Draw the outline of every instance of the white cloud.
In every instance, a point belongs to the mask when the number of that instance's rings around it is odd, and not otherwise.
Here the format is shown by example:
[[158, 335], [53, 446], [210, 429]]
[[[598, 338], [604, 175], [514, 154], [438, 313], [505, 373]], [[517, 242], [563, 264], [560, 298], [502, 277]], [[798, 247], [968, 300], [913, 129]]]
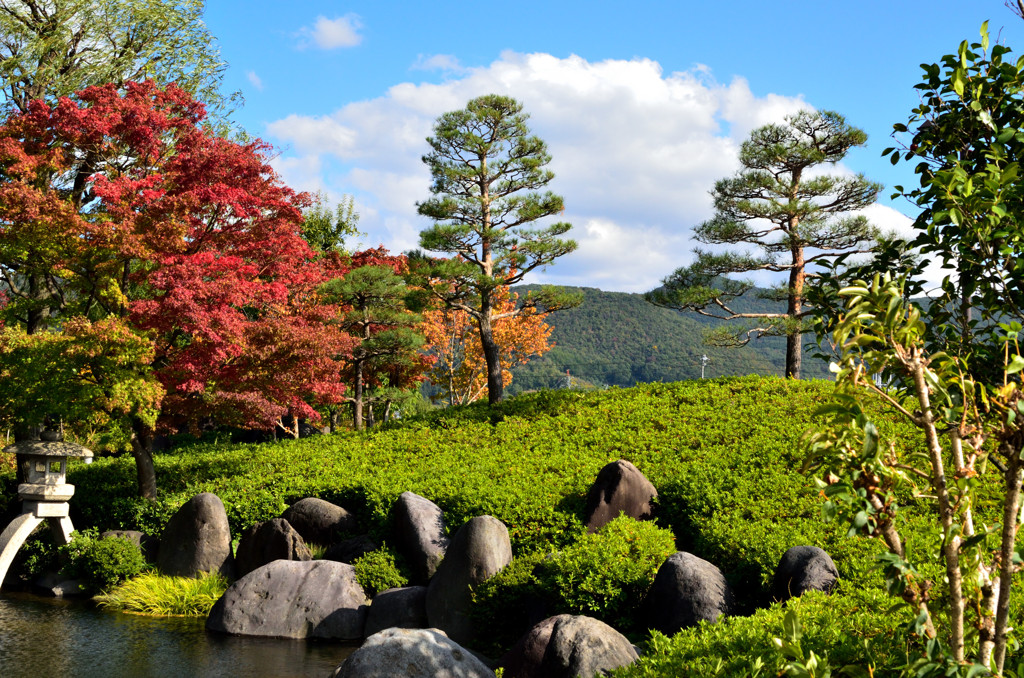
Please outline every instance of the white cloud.
[[647, 59], [588, 61], [582, 58], [507, 52], [489, 66], [469, 68], [440, 84], [398, 83], [378, 98], [351, 103], [332, 113], [314, 116], [294, 114], [268, 125], [267, 134], [290, 150], [275, 165], [288, 181], [309, 182], [310, 158], [321, 161], [329, 190], [354, 193], [360, 204], [375, 211], [359, 222], [370, 244], [381, 242], [397, 251], [417, 246], [418, 233], [430, 223], [416, 214], [416, 202], [429, 198], [430, 174], [421, 161], [434, 120], [442, 113], [464, 107], [469, 99], [492, 92], [517, 97], [531, 115], [530, 129], [548, 143], [555, 178], [549, 188], [564, 197], [567, 211], [561, 218], [576, 225], [570, 235], [581, 243], [577, 252], [563, 258], [530, 281], [592, 286], [613, 290], [644, 291], [659, 285], [661, 279], [691, 260], [691, 228], [712, 215], [709, 193], [715, 181], [736, 171], [739, 143], [757, 126], [810, 106], [800, 98], [775, 94], [756, 96], [742, 77], [723, 85], [713, 79], [707, 66], [666, 74], [657, 62]]
[[436, 70], [460, 73], [465, 71], [455, 56], [448, 54], [438, 54], [429, 56], [420, 54], [417, 59], [409, 69], [416, 70], [434, 71]]
[[262, 81], [254, 71], [250, 70], [246, 74], [248, 81], [259, 91], [263, 91], [264, 87]]
[[327, 50], [352, 47], [359, 45], [363, 38], [358, 32], [363, 26], [357, 15], [351, 13], [333, 19], [329, 19], [322, 15], [318, 16], [312, 27], [304, 27], [299, 31], [300, 41], [299, 48], [306, 48], [312, 44], [319, 48]]

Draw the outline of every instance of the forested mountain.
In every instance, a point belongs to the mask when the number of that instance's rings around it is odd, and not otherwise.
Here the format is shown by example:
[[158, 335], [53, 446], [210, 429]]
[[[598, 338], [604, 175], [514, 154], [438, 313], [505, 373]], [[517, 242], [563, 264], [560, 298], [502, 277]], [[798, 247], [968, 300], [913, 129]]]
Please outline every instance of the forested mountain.
[[[785, 338], [757, 339], [744, 347], [733, 349], [708, 346], [702, 342], [702, 331], [718, 322], [692, 313], [680, 313], [651, 305], [639, 294], [607, 292], [592, 288], [579, 288], [585, 300], [579, 307], [550, 314], [546, 321], [555, 328], [551, 336], [556, 346], [544, 356], [516, 369], [508, 390], [509, 394], [536, 389], [565, 387], [568, 372], [574, 384], [601, 386], [632, 386], [639, 383], [696, 379], [701, 377], [701, 356], [706, 354], [709, 360], [705, 368], [706, 378], [752, 374], [781, 376], [785, 370]], [[827, 364], [805, 353], [803, 365], [803, 378], [829, 378]], [[744, 310], [773, 311], [776, 303], [753, 298], [743, 302]], [[514, 290], [523, 295], [532, 286], [518, 286]], [[813, 345], [813, 336], [807, 336], [804, 343]]]

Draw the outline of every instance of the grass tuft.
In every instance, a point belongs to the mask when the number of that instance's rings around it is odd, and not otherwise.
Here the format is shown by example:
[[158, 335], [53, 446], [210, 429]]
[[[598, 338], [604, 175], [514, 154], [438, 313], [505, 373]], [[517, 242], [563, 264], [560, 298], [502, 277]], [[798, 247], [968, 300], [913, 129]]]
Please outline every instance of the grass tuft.
[[226, 591], [228, 584], [224, 577], [216, 573], [204, 573], [198, 578], [164, 576], [154, 573], [145, 573], [118, 586], [107, 593], [96, 597], [96, 601], [102, 608], [153, 615], [202, 617], [207, 615], [214, 604]]

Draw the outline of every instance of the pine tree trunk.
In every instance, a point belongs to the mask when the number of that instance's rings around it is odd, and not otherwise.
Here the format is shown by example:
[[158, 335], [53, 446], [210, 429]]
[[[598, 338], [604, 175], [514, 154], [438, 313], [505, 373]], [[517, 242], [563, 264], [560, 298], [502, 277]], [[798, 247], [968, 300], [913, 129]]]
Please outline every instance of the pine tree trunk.
[[494, 340], [490, 316], [490, 308], [488, 304], [483, 310], [479, 322], [479, 327], [482, 347], [487, 367], [488, 402], [492, 405], [499, 403], [503, 400], [503, 378], [499, 356], [499, 348]]
[[357, 360], [354, 365], [355, 372], [354, 379], [354, 394], [352, 402], [353, 408], [353, 425], [356, 431], [364, 431], [363, 403], [364, 383], [363, 364], [363, 360]]
[[[803, 247], [796, 247], [792, 250], [793, 264], [790, 274], [787, 315], [793, 320], [798, 320], [802, 311], [803, 291], [805, 278]], [[787, 333], [787, 342], [785, 375], [787, 378], [800, 379], [801, 373], [802, 349], [802, 333], [798, 330]]]

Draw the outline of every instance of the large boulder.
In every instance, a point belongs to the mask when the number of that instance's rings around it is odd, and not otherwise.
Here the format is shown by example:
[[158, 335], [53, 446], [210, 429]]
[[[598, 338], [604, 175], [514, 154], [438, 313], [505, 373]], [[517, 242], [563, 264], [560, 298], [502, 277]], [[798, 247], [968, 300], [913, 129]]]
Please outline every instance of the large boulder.
[[397, 675], [406, 678], [494, 678], [495, 674], [476, 657], [436, 629], [410, 629], [390, 628], [371, 636], [334, 671], [331, 678], [392, 678]]
[[426, 586], [413, 586], [385, 590], [373, 597], [370, 607], [363, 635], [368, 637], [387, 628], [426, 628], [428, 624], [426, 613]]
[[283, 512], [281, 516], [301, 535], [305, 542], [327, 546], [335, 542], [342, 533], [353, 530], [355, 526], [355, 518], [343, 508], [321, 499], [311, 497], [301, 499]]
[[435, 573], [439, 564], [445, 556], [450, 541], [446, 534], [446, 526], [442, 510], [437, 505], [425, 498], [414, 493], [406, 491], [399, 496], [392, 508], [393, 525], [397, 542], [396, 547], [405, 558], [411, 570], [411, 581], [415, 584], [426, 584]]
[[444, 558], [430, 582], [427, 592], [426, 605], [429, 626], [443, 630], [454, 641], [465, 644], [473, 641], [479, 628], [468, 615], [471, 604], [471, 589], [493, 576], [511, 562], [512, 554], [507, 527], [495, 517], [485, 515], [473, 518], [460, 528], [453, 538]]
[[523, 636], [501, 662], [505, 678], [574, 678], [578, 676], [588, 677], [610, 673], [616, 669], [633, 663], [638, 657], [635, 649], [627, 638], [610, 626], [596, 619], [584, 616], [560, 615], [541, 621]]
[[618, 460], [603, 467], [589, 490], [586, 498], [584, 523], [589, 533], [595, 532], [622, 513], [635, 519], [642, 520], [650, 519], [653, 514], [653, 500], [657, 495], [657, 490], [641, 472], [630, 462], [623, 460]]
[[352, 564], [357, 559], [369, 553], [378, 549], [380, 547], [367, 535], [361, 535], [337, 543], [330, 546], [323, 554], [323, 559]]
[[276, 560], [288, 560], [305, 561], [312, 560], [312, 555], [299, 533], [283, 517], [255, 524], [243, 531], [238, 544], [235, 559], [236, 576], [241, 577], [256, 569]]
[[277, 560], [249, 573], [232, 584], [211, 610], [206, 623], [207, 630], [240, 635], [294, 638], [319, 638], [341, 640], [357, 640], [362, 638], [367, 612], [366, 594], [356, 579], [354, 568], [350, 565], [329, 561], [297, 561]]
[[157, 564], [159, 571], [166, 575], [174, 576], [197, 577], [202, 572], [218, 572], [230, 578], [233, 573], [230, 529], [225, 509], [221, 499], [212, 493], [200, 493], [185, 503], [169, 520], [161, 536]]
[[812, 546], [796, 546], [787, 550], [782, 557], [775, 572], [771, 592], [772, 598], [779, 601], [785, 601], [792, 597], [797, 597], [809, 590], [818, 590], [830, 593], [838, 579], [838, 572], [829, 554], [820, 548]]
[[642, 607], [642, 612], [647, 626], [670, 636], [682, 629], [697, 625], [701, 621], [715, 622], [721, 614], [729, 614], [733, 606], [733, 594], [722, 573], [716, 566], [687, 552], [677, 552], [668, 558], [659, 569]]

